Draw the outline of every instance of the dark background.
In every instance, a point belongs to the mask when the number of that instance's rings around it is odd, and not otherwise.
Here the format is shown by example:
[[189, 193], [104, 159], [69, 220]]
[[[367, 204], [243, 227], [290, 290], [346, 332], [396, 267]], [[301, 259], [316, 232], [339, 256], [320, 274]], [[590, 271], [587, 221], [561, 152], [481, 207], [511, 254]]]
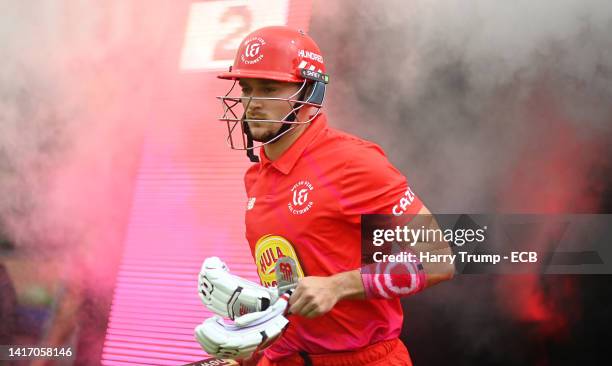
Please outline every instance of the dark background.
[[[373, 6], [364, 1], [315, 2], [311, 35], [320, 42], [331, 78], [328, 105], [331, 123], [380, 144], [400, 170], [406, 174], [412, 187], [433, 213], [612, 213], [612, 143], [612, 55], [603, 49], [612, 46], [605, 33], [612, 34], [611, 5], [601, 2], [537, 2], [537, 6], [519, 2], [416, 2], [382, 1]], [[609, 310], [612, 300], [609, 275], [482, 275], [458, 275], [451, 281], [404, 300], [405, 320], [402, 336], [416, 365], [519, 365], [567, 365], [607, 361], [607, 337], [612, 320]]]

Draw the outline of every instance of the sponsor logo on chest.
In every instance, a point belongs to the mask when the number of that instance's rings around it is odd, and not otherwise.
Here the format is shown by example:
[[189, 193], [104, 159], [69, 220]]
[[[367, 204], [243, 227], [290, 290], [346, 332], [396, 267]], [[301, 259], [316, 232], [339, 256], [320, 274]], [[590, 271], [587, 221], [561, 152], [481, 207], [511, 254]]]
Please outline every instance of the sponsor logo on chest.
[[300, 215], [305, 213], [309, 211], [313, 205], [312, 196], [312, 192], [314, 188], [310, 182], [306, 180], [301, 180], [295, 183], [291, 189], [291, 198], [288, 204], [288, 208], [291, 213], [296, 215]]
[[258, 273], [262, 284], [267, 287], [273, 286], [277, 286], [277, 281], [275, 269], [276, 262], [283, 257], [290, 257], [295, 261], [298, 279], [305, 276], [296, 252], [292, 244], [285, 238], [281, 236], [268, 234], [261, 237], [255, 245], [255, 257]]

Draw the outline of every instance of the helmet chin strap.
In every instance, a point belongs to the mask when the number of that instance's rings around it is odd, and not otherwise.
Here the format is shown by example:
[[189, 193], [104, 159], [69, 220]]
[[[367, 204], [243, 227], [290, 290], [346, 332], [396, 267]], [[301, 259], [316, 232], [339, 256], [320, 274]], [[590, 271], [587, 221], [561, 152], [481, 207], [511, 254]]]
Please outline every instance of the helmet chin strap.
[[[250, 161], [254, 163], [260, 162], [259, 158], [254, 152], [254, 140], [251, 132], [247, 122], [242, 121], [243, 125], [243, 130], [246, 136], [247, 144], [246, 154]], [[284, 133], [291, 128], [292, 124], [290, 123], [283, 123], [280, 129], [275, 134], [265, 141], [261, 142], [266, 143], [276, 138], [280, 135]], [[283, 120], [289, 122], [295, 121], [297, 113], [293, 112]], [[277, 140], [271, 143], [279, 141]]]
[[253, 148], [254, 144], [253, 143], [253, 139], [248, 123], [243, 120], [242, 122], [243, 126], [243, 130], [247, 138], [247, 145], [246, 154], [250, 161], [254, 163], [258, 163], [260, 160], [258, 156], [253, 152]]

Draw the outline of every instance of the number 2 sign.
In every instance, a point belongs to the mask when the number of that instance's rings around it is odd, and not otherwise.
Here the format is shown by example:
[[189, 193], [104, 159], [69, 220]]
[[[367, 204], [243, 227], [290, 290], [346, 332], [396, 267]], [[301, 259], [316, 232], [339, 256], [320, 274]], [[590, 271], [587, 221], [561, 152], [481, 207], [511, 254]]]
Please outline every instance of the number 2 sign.
[[230, 0], [228, 1], [215, 1], [195, 2], [191, 5], [181, 54], [180, 69], [185, 70], [225, 69], [232, 64], [235, 53], [241, 40], [250, 32], [261, 27], [272, 25], [287, 25], [287, 19], [289, 0]]

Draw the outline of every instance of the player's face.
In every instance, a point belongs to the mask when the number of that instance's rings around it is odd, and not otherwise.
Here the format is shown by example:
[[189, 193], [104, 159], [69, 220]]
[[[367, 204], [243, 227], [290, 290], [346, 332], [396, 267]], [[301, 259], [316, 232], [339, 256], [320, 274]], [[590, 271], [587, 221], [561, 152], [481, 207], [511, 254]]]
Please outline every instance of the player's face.
[[[295, 94], [300, 89], [301, 83], [292, 83], [263, 79], [241, 79], [239, 82], [242, 92], [242, 97], [288, 98]], [[246, 119], [273, 120], [283, 120], [290, 113], [293, 108], [292, 103], [281, 100], [270, 100], [242, 99], [243, 106], [246, 108]], [[281, 123], [259, 122], [254, 121], [248, 123], [253, 140], [259, 142], [266, 142], [273, 138], [282, 125]]]

